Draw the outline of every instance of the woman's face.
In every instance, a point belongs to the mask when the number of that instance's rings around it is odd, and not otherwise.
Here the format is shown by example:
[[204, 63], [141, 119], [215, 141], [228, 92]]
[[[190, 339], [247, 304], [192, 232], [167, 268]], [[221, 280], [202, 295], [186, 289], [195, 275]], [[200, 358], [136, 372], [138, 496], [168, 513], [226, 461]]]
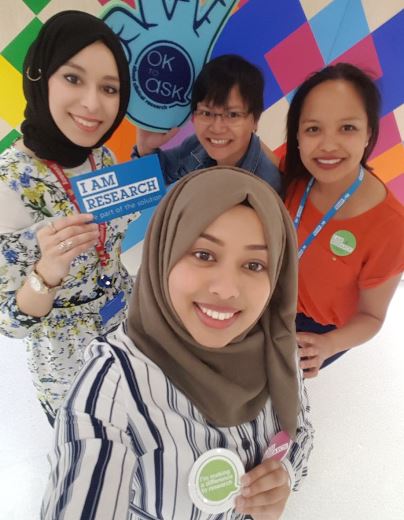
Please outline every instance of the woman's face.
[[206, 347], [223, 348], [257, 321], [269, 299], [270, 287], [267, 246], [262, 225], [255, 211], [249, 207], [238, 205], [224, 213], [206, 228], [190, 249], [175, 265], [170, 272], [168, 280], [170, 299], [175, 310], [190, 335], [200, 344]]
[[[256, 122], [253, 115], [248, 112], [248, 107], [242, 98], [237, 85], [230, 90], [227, 101], [224, 106], [216, 106], [204, 101], [198, 103], [196, 112], [193, 119], [195, 132], [198, 139], [210, 157], [216, 161], [218, 165], [235, 166], [246, 153], [250, 142], [252, 133], [256, 130]], [[206, 117], [198, 116], [198, 111], [220, 114], [233, 112], [243, 116], [233, 120], [225, 117], [216, 116], [210, 121], [206, 121]]]
[[80, 51], [64, 64], [48, 79], [48, 94], [50, 112], [58, 128], [70, 141], [79, 146], [88, 147], [94, 146], [110, 128], [113, 124], [118, 114], [120, 99], [119, 89], [120, 85], [118, 69], [112, 52], [102, 42], [95, 42]]
[[318, 182], [326, 184], [343, 182], [344, 183], [351, 183], [358, 174], [359, 166], [370, 136], [367, 115], [363, 101], [355, 88], [350, 82], [343, 80], [329, 80], [318, 85], [311, 90], [305, 99], [299, 121], [298, 137], [300, 157], [307, 170], [315, 177]]

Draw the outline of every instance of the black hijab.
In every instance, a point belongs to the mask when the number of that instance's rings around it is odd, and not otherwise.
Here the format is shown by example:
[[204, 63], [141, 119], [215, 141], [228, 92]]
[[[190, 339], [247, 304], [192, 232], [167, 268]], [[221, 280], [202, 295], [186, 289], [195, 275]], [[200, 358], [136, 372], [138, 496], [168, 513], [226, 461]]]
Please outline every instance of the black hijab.
[[[36, 39], [30, 47], [25, 59], [24, 66], [23, 87], [26, 100], [25, 119], [21, 126], [24, 144], [40, 158], [54, 161], [65, 167], [75, 167], [85, 162], [92, 148], [98, 147], [107, 141], [119, 125], [125, 115], [130, 95], [130, 81], [128, 65], [123, 49], [115, 33], [101, 20], [85, 12], [69, 10], [58, 13], [49, 19], [43, 26]], [[73, 56], [96, 41], [102, 41], [113, 54], [118, 68], [120, 83], [120, 101], [118, 113], [112, 126], [93, 147], [82, 147], [73, 143], [59, 130], [52, 117], [49, 109], [48, 92], [48, 79], [61, 66]]]

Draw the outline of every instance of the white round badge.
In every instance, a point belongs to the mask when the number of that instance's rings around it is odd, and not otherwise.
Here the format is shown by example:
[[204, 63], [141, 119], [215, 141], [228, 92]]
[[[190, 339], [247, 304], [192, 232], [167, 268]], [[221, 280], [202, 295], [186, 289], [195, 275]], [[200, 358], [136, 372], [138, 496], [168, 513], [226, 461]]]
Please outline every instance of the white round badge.
[[234, 508], [235, 499], [239, 492], [240, 488], [240, 478], [245, 472], [243, 465], [239, 457], [229, 450], [222, 448], [218, 448], [209, 451], [200, 456], [194, 464], [189, 475], [188, 486], [189, 494], [193, 502], [201, 511], [214, 514], [228, 511]]

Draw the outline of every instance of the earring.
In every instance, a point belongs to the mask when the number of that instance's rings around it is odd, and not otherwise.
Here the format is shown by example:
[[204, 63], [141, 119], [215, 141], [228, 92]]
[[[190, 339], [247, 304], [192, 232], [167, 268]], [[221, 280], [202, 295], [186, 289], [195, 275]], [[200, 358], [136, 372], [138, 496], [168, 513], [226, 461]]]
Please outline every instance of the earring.
[[365, 144], [365, 148], [367, 148], [367, 147], [369, 143], [369, 142], [368, 140]]
[[33, 82], [37, 82], [37, 81], [41, 80], [42, 76], [42, 72], [40, 68], [38, 68], [38, 76], [35, 78], [30, 76], [30, 67], [28, 66], [26, 70], [26, 76], [29, 80]]

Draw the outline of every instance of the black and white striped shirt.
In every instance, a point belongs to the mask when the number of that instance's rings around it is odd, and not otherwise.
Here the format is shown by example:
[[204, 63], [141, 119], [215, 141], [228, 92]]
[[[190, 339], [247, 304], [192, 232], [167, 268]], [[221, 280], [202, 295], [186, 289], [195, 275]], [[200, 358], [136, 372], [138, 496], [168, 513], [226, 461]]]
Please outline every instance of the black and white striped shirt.
[[[120, 326], [104, 339], [94, 340], [87, 349], [87, 362], [79, 375], [58, 415], [55, 448], [50, 456], [51, 474], [42, 509], [42, 518], [56, 520], [110, 520], [199, 520], [240, 519], [244, 517], [233, 512], [215, 515], [204, 513], [194, 506], [188, 494], [188, 476], [193, 465], [200, 455], [211, 449], [220, 447], [229, 449], [239, 456], [247, 471], [260, 463], [273, 435], [281, 429], [269, 399], [257, 419], [234, 427], [216, 427], [208, 423], [188, 398], [170, 382], [159, 367], [136, 348]], [[298, 426], [298, 434], [285, 462], [294, 490], [298, 489], [301, 479], [307, 473], [306, 464], [312, 445], [312, 429], [307, 416], [309, 409], [306, 393], [302, 382], [300, 386], [302, 405]]]

